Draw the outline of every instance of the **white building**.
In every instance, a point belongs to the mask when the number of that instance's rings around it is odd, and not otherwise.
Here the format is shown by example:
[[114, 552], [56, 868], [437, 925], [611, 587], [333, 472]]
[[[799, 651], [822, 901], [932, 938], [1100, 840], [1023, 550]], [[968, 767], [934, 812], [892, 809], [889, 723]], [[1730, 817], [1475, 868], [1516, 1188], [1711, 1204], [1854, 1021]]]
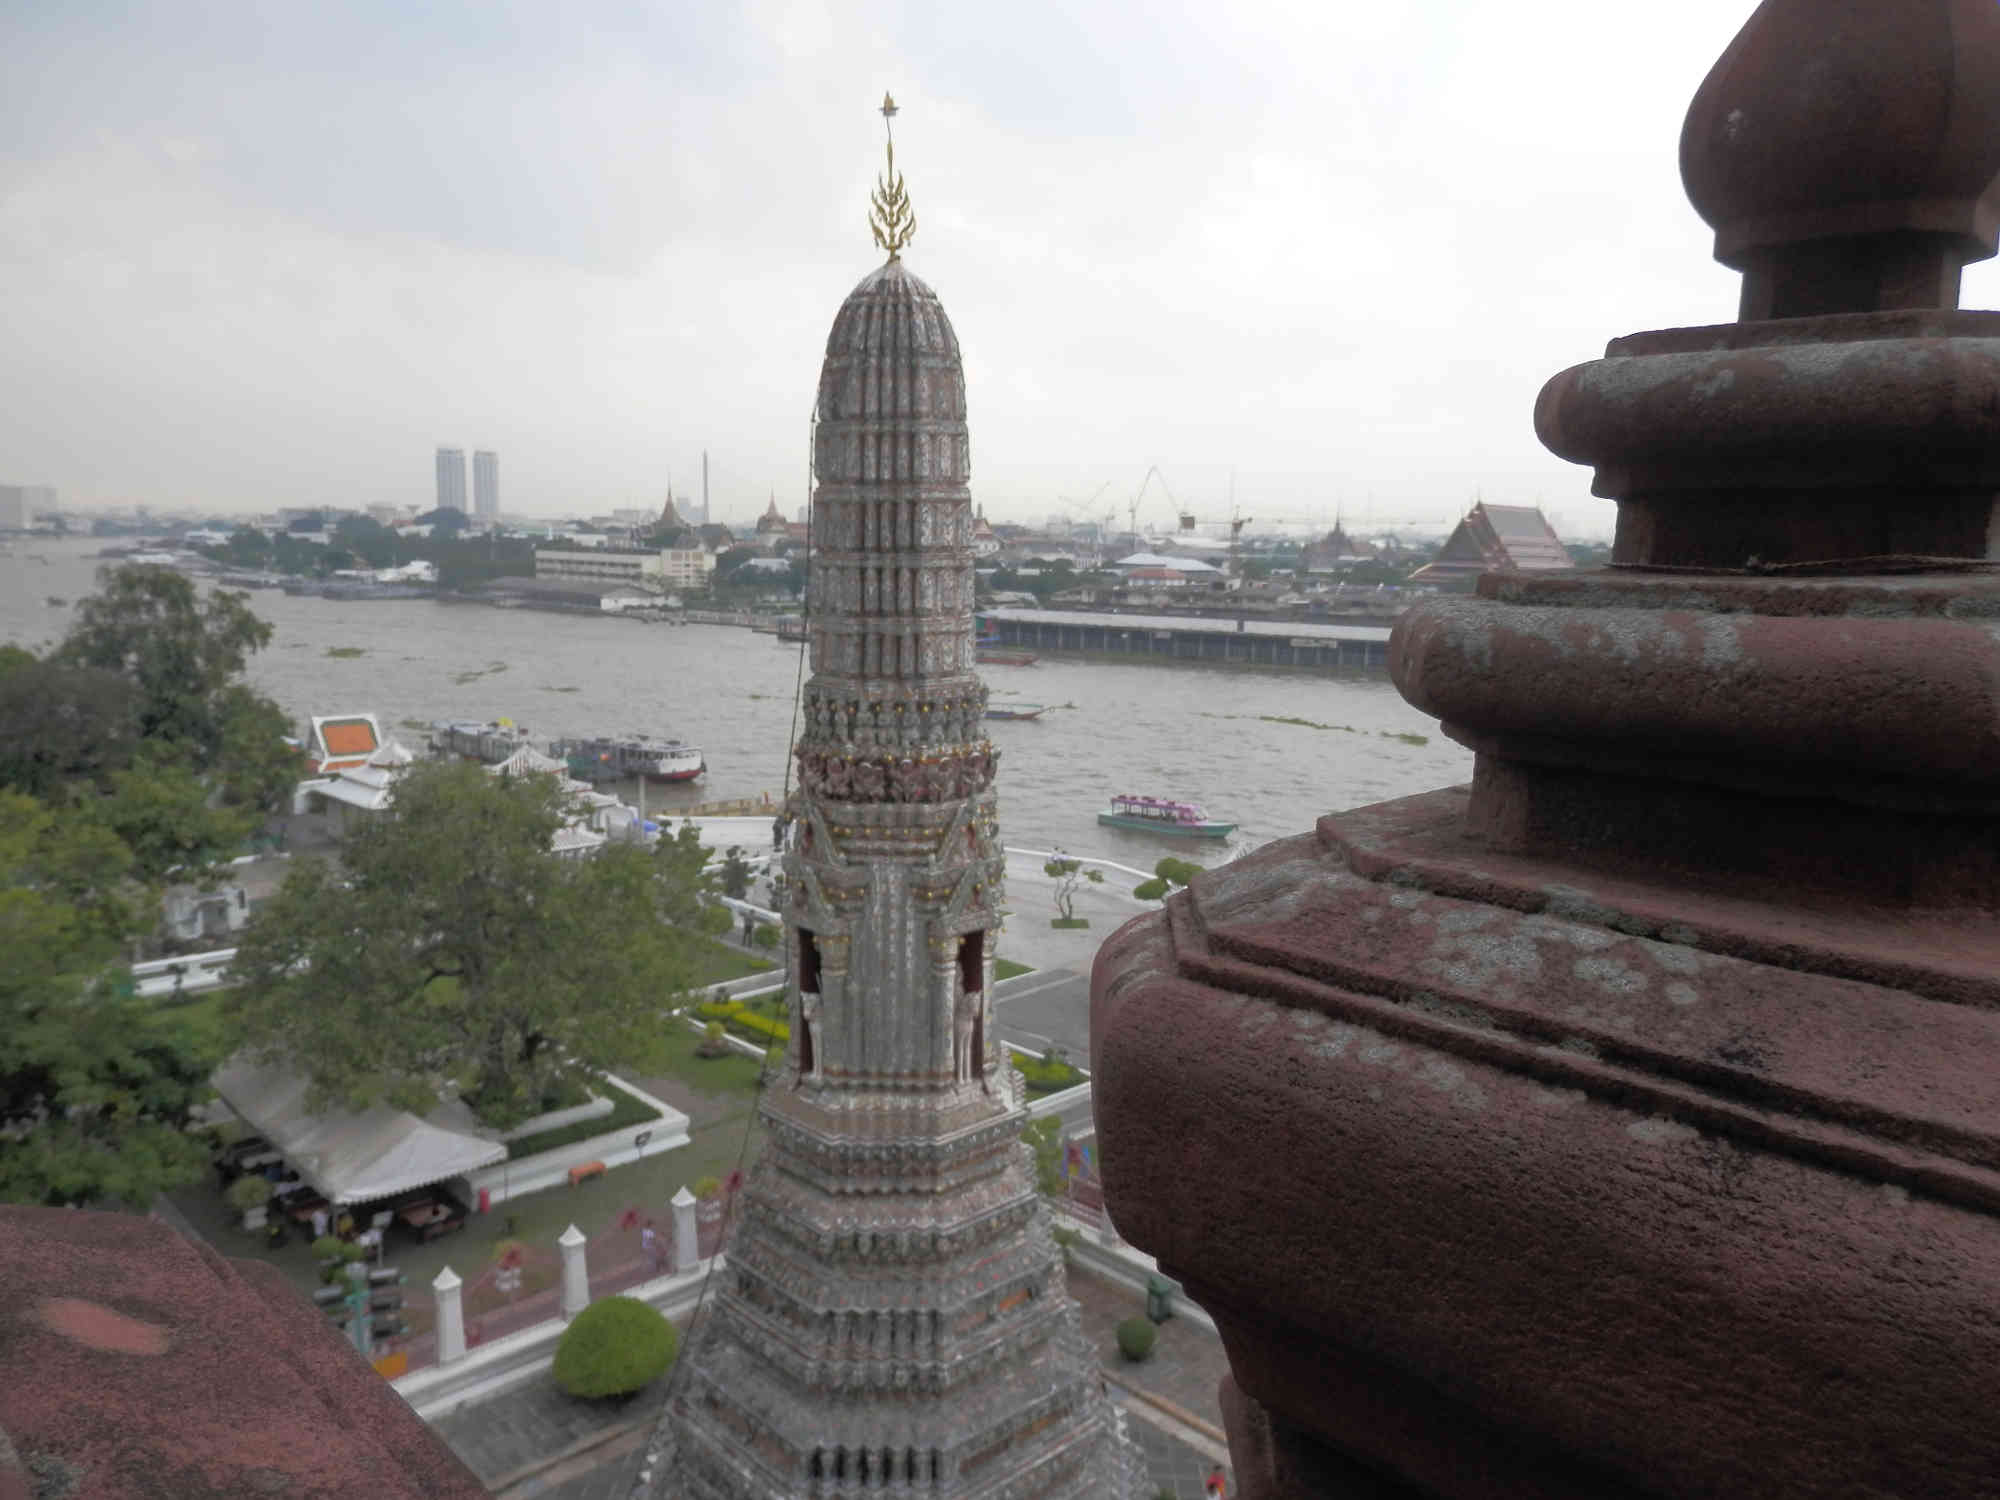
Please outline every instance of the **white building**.
[[28, 485], [0, 485], [0, 531], [31, 529], [38, 515], [53, 514], [58, 511], [57, 493], [52, 487]]
[[465, 512], [467, 508], [465, 455], [462, 449], [440, 447], [436, 451], [436, 506], [441, 509], [450, 508]]
[[536, 549], [536, 578], [559, 578], [631, 586], [648, 593], [661, 594], [673, 589], [707, 589], [715, 564], [714, 556], [700, 549], [658, 549], [567, 546]]
[[473, 508], [471, 513], [483, 528], [491, 529], [499, 525], [500, 511], [497, 453], [490, 450], [476, 450], [473, 456]]

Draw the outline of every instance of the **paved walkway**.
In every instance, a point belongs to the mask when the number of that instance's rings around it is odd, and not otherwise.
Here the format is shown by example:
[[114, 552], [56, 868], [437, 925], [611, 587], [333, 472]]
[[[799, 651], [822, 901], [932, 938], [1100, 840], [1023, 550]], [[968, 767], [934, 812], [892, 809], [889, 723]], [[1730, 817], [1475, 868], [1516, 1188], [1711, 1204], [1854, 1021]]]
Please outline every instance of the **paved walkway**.
[[[667, 1387], [665, 1383], [626, 1402], [587, 1402], [562, 1395], [542, 1376], [515, 1390], [437, 1419], [432, 1425], [495, 1495], [512, 1500], [630, 1500]], [[1083, 1329], [1100, 1353], [1112, 1397], [1125, 1410], [1129, 1434], [1140, 1444], [1154, 1488], [1169, 1490], [1179, 1500], [1201, 1500], [1205, 1478], [1217, 1462], [1227, 1463], [1216, 1391], [1227, 1365], [1218, 1339], [1182, 1317], [1161, 1324], [1154, 1354], [1144, 1363], [1127, 1362], [1116, 1347], [1114, 1325], [1142, 1308], [1137, 1294], [1092, 1274], [1071, 1269], [1070, 1290], [1082, 1310]]]

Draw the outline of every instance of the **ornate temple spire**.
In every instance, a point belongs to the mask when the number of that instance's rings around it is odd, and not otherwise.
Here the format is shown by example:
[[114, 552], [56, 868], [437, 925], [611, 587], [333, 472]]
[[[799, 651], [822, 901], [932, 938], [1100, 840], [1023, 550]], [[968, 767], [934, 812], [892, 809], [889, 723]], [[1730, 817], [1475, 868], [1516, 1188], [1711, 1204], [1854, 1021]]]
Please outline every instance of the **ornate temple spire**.
[[960, 345], [937, 296], [899, 260], [914, 225], [892, 155], [871, 222], [890, 259], [855, 286], [833, 319], [819, 382], [814, 440], [809, 681], [803, 690], [797, 788], [782, 819], [790, 1042], [758, 1105], [769, 1144], [746, 1181], [727, 1270], [667, 1407], [661, 1434], [673, 1451], [654, 1492], [677, 1500], [741, 1500], [888, 1490], [961, 1500], [1092, 1500], [1139, 1495], [1142, 1465], [1101, 1385], [1021, 1139], [1027, 1118], [1020, 1084], [993, 1032], [993, 970], [1005, 868], [974, 643], [969, 443]]
[[892, 120], [898, 109], [892, 97], [885, 91], [881, 112], [885, 120], [887, 163], [886, 175], [880, 178], [872, 196], [869, 222], [876, 244], [887, 252], [891, 262], [900, 259], [900, 252], [914, 236], [916, 221], [910, 206], [902, 177], [895, 169]]

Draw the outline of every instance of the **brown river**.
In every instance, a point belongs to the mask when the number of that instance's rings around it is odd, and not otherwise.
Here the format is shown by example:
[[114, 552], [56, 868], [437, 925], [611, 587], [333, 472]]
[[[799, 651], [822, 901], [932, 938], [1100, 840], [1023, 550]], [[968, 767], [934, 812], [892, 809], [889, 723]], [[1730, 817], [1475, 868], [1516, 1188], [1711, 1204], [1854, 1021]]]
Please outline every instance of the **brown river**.
[[[1401, 699], [1384, 675], [1328, 675], [1042, 657], [1034, 666], [984, 668], [993, 701], [1046, 704], [1040, 720], [988, 722], [1000, 755], [1000, 821], [1007, 844], [1095, 855], [1146, 868], [1167, 851], [1213, 865], [1222, 852], [1206, 841], [1170, 840], [1098, 826], [1094, 816], [1112, 794], [1130, 791], [1194, 801], [1239, 827], [1226, 846], [1232, 854], [1308, 828], [1320, 813], [1469, 780], [1472, 756]], [[508, 718], [531, 729], [538, 743], [561, 736], [643, 733], [682, 738], [704, 747], [709, 772], [691, 787], [647, 788], [648, 811], [783, 791], [801, 648], [737, 627], [648, 625], [619, 619], [422, 601], [336, 601], [265, 590], [252, 593], [252, 608], [275, 627], [272, 645], [253, 659], [248, 676], [301, 725], [308, 714], [371, 712], [421, 754], [430, 721]], [[0, 640], [38, 647], [61, 638], [76, 600], [92, 592], [102, 540], [14, 537], [0, 557]]]

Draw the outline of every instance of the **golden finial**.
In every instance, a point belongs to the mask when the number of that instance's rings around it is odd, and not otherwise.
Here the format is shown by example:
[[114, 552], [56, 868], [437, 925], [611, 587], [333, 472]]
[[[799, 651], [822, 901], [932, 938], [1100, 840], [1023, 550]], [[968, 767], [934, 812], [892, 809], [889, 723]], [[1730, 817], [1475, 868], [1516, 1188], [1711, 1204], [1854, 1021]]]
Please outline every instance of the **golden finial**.
[[899, 259], [899, 251], [909, 243], [914, 234], [916, 221], [909, 204], [902, 177], [897, 173], [894, 164], [892, 119], [899, 109], [886, 91], [880, 111], [884, 115], [887, 138], [887, 174], [880, 178], [873, 194], [869, 222], [876, 244], [887, 251], [891, 261]]

